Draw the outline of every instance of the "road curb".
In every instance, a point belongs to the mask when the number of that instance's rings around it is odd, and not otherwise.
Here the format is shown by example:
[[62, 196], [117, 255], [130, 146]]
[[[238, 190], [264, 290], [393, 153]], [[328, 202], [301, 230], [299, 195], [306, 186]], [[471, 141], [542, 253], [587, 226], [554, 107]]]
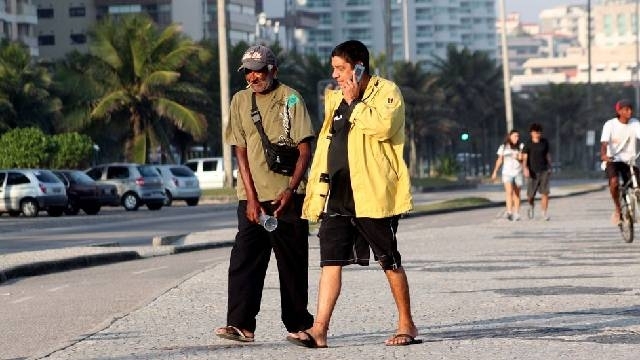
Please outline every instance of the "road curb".
[[100, 254], [84, 255], [55, 260], [41, 261], [27, 264], [23, 264], [12, 267], [5, 270], [0, 270], [0, 284], [14, 278], [40, 275], [86, 267], [101, 265], [118, 262], [140, 259], [141, 257], [139, 253], [135, 251], [123, 251], [120, 252]]
[[[119, 262], [175, 254], [232, 246], [235, 240], [216, 240], [202, 241], [198, 233], [183, 234], [163, 236], [157, 236], [152, 239], [152, 244], [148, 246], [96, 254], [84, 254], [57, 259], [27, 263], [11, 266], [5, 269], [0, 268], [0, 284], [12, 279], [21, 277], [42, 275], [57, 272], [93, 266], [109, 264]], [[440, 209], [410, 212], [404, 217], [412, 217], [439, 214], [504, 206], [504, 202], [491, 201], [490, 203], [458, 208]], [[608, 186], [604, 185], [567, 192], [561, 195], [551, 195], [552, 198], [575, 196], [605, 189]], [[101, 245], [111, 250], [118, 244], [107, 243]]]

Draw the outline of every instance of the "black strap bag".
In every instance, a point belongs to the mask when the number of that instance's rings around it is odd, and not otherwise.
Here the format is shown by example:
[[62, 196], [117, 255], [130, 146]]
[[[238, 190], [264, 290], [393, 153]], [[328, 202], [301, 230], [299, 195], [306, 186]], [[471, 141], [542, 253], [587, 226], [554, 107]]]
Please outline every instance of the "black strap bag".
[[251, 117], [259, 133], [263, 147], [266, 160], [270, 170], [276, 173], [289, 176], [293, 174], [299, 155], [299, 150], [294, 145], [289, 133], [290, 125], [290, 121], [288, 109], [288, 104], [285, 112], [288, 125], [284, 126], [285, 137], [281, 136], [277, 144], [271, 143], [265, 133], [262, 124], [262, 118], [257, 106], [255, 93], [252, 93], [252, 102]]

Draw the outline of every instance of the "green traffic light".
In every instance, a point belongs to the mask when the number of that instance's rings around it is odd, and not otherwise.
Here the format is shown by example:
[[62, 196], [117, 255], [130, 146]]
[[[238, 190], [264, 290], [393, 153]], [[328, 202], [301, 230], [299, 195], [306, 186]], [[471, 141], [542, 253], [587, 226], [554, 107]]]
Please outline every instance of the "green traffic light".
[[460, 136], [461, 140], [464, 141], [468, 141], [469, 139], [469, 134], [467, 133], [462, 133]]

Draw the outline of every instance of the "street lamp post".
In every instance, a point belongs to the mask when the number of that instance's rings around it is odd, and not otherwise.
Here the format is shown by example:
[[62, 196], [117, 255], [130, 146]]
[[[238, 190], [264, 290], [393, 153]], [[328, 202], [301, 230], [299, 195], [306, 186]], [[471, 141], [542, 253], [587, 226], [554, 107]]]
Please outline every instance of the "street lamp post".
[[640, 35], [639, 31], [640, 27], [640, 0], [636, 0], [635, 3], [635, 34], [636, 38], [635, 45], [636, 45], [635, 52], [635, 57], [636, 61], [635, 70], [634, 86], [635, 94], [635, 109], [639, 109], [640, 103], [640, 67], [639, 69], [640, 61], [640, 50], [639, 46], [640, 40]]
[[505, 0], [500, 0], [500, 13], [502, 26], [501, 37], [501, 43], [503, 76], [504, 90], [505, 113], [507, 132], [511, 131], [513, 128], [513, 116], [511, 95], [510, 76], [508, 48], [506, 32], [507, 32], [506, 26], [505, 9]]

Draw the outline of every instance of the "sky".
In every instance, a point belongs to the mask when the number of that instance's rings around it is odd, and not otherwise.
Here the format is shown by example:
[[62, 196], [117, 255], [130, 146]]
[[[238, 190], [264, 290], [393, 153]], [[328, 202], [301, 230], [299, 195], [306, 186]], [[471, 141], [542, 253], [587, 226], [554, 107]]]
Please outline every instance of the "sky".
[[[538, 16], [541, 10], [558, 6], [576, 4], [582, 4], [586, 6], [588, 0], [505, 0], [506, 13], [515, 12], [519, 12], [523, 21], [528, 22], [539, 22]], [[496, 1], [496, 8], [500, 5], [500, 1]], [[497, 15], [499, 15], [499, 9], [497, 9]]]

